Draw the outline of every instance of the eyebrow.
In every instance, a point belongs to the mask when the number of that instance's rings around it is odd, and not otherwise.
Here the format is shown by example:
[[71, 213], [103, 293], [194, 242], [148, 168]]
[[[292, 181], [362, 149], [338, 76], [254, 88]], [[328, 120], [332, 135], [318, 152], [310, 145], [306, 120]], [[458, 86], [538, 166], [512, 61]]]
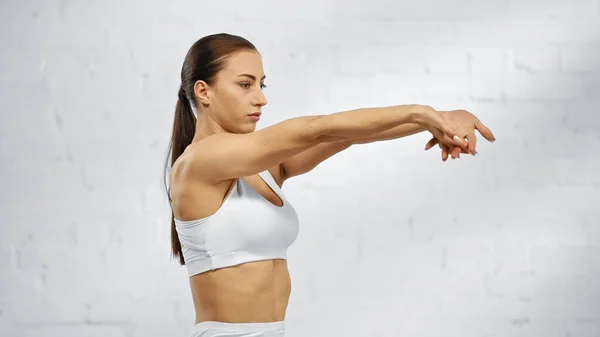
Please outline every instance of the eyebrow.
[[[249, 74], [242, 74], [238, 76], [245, 76], [250, 78], [255, 81], [256, 79], [257, 78], [253, 75]], [[264, 76], [260, 79], [263, 80], [266, 78], [266, 75], [262, 75]]]

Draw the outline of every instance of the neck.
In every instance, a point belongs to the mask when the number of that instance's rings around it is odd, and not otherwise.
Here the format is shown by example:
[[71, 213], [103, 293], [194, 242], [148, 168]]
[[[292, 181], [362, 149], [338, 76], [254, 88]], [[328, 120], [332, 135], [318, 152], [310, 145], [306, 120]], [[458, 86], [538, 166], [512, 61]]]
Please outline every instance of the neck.
[[215, 122], [208, 119], [204, 113], [200, 113], [196, 122], [196, 127], [194, 137], [191, 143], [197, 142], [211, 135], [228, 132], [221, 127]]

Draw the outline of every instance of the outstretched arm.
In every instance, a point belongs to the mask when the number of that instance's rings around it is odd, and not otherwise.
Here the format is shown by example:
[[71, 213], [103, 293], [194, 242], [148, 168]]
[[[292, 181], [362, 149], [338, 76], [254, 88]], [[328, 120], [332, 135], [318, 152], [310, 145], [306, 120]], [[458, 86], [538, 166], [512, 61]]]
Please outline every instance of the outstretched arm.
[[379, 141], [390, 140], [404, 137], [424, 131], [426, 129], [416, 124], [411, 123], [407, 123], [367, 136], [339, 142], [322, 143], [289, 158], [281, 163], [282, 182], [289, 178], [309, 172], [319, 164], [325, 160], [355, 144], [364, 144]]
[[369, 136], [358, 138], [343, 142], [346, 147], [356, 144], [365, 144], [380, 141], [384, 141], [396, 139], [405, 137], [422, 132], [427, 130], [417, 124], [409, 123], [407, 124], [403, 124], [387, 130], [375, 133]]
[[[358, 138], [342, 140], [338, 142], [320, 144], [289, 158], [280, 164], [282, 175], [282, 184], [285, 179], [309, 172], [319, 164], [325, 160], [355, 144], [365, 144], [380, 141], [392, 140], [405, 137], [425, 131], [426, 129], [417, 124], [411, 123], [407, 123], [393, 127], [389, 129]], [[426, 150], [428, 150], [438, 143], [442, 151], [442, 160], [445, 162], [450, 155], [454, 158], [459, 157], [459, 153], [476, 153], [475, 147], [476, 143], [475, 130], [478, 130], [486, 140], [493, 142], [495, 139], [490, 129], [484, 125], [472, 114], [464, 110], [441, 111], [440, 113], [449, 125], [458, 131], [461, 138], [466, 138], [469, 142], [467, 151], [458, 147], [451, 148], [444, 144], [434, 137], [426, 145]]]

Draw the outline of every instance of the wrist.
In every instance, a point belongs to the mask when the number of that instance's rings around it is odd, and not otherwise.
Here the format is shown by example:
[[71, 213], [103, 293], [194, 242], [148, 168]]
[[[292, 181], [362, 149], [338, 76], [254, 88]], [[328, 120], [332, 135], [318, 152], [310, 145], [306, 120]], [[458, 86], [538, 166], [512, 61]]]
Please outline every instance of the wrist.
[[425, 116], [432, 114], [430, 113], [437, 113], [437, 111], [432, 107], [428, 105], [420, 105], [414, 104], [416, 105], [412, 105], [409, 111], [408, 118], [410, 123], [412, 123], [422, 125], [424, 120], [428, 120]]

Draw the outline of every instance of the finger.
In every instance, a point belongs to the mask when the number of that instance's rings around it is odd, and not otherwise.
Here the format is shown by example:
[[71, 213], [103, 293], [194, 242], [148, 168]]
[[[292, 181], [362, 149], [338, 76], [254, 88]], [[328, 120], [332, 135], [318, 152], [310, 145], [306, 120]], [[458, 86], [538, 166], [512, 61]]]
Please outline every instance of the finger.
[[466, 141], [460, 141], [460, 137], [456, 136], [457, 137], [451, 138], [454, 136], [449, 136], [442, 130], [435, 129], [434, 131], [431, 131], [435, 138], [440, 142], [446, 145], [447, 146], [452, 147], [459, 146], [458, 144], [464, 143], [466, 146]]
[[444, 125], [443, 126], [443, 132], [448, 138], [452, 140], [449, 145], [451, 145], [458, 146], [467, 150], [466, 145], [467, 147], [467, 143], [453, 128], [446, 124]]
[[[459, 136], [455, 136], [451, 138], [441, 130], [434, 130], [437, 131], [434, 135], [440, 142], [445, 144], [449, 148], [448, 152], [451, 153], [450, 149], [458, 147], [466, 152], [464, 153], [468, 153], [468, 142], [460, 137]], [[451, 133], [451, 128], [447, 127], [446, 130]]]
[[490, 129], [478, 120], [476, 120], [475, 123], [475, 127], [483, 137], [487, 140], [491, 142], [495, 142], [495, 137]]
[[442, 144], [454, 146], [454, 141], [443, 133], [441, 130], [437, 129], [434, 128], [434, 129], [430, 131], [435, 138], [438, 143], [438, 144]]
[[430, 149], [438, 143], [438, 140], [436, 138], [432, 138], [432, 139], [427, 142], [429, 143], [426, 143], [425, 150], [429, 150]]
[[449, 154], [449, 150], [448, 146], [445, 145], [440, 143], [440, 147], [442, 150], [442, 160], [445, 162], [448, 158]]
[[474, 132], [469, 132], [466, 137], [468, 142], [468, 153], [475, 155], [477, 154], [476, 149], [476, 144], [477, 140]]
[[451, 151], [451, 155], [453, 159], [460, 158], [461, 148], [457, 147], [454, 147]]

